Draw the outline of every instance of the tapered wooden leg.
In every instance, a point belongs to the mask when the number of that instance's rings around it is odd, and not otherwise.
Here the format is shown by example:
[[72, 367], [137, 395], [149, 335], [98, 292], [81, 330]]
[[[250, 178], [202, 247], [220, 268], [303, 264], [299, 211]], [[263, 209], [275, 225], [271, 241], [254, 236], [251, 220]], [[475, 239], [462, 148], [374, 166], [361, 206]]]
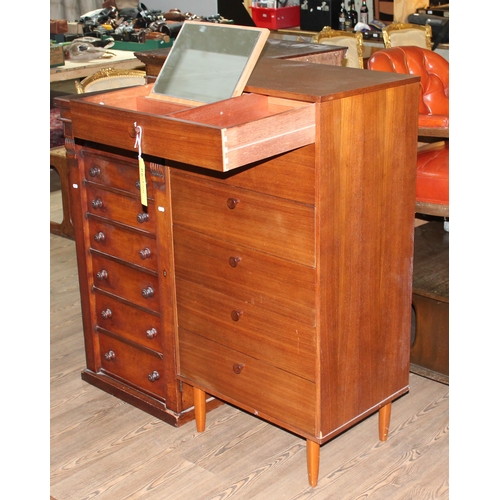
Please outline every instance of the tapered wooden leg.
[[314, 441], [308, 440], [306, 441], [307, 457], [307, 463], [308, 477], [309, 483], [311, 487], [316, 487], [319, 473], [320, 449], [320, 445]]
[[382, 441], [386, 441], [388, 437], [389, 431], [390, 420], [391, 412], [391, 407], [392, 403], [389, 403], [379, 409], [379, 439]]
[[194, 388], [194, 406], [196, 426], [198, 432], [202, 432], [205, 430], [206, 416], [206, 393], [200, 389]]

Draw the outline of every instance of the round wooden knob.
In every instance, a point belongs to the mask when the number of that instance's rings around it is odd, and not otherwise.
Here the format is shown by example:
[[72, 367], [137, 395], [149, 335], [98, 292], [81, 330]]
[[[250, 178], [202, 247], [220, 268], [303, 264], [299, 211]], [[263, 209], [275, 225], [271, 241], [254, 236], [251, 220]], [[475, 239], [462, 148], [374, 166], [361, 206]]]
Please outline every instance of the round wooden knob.
[[103, 203], [101, 199], [99, 198], [95, 198], [97, 199], [92, 200], [91, 204], [94, 209], [101, 208], [103, 207]]
[[236, 267], [241, 260], [241, 259], [242, 258], [238, 257], [231, 256], [229, 259], [229, 263], [232, 268]]
[[89, 175], [92, 177], [98, 177], [100, 174], [100, 169], [98, 166], [94, 166], [89, 169]]
[[231, 312], [231, 316], [232, 320], [236, 322], [237, 321], [239, 320], [243, 313], [243, 311], [239, 310], [232, 310]]
[[235, 374], [240, 374], [245, 365], [243, 364], [233, 364], [233, 370]]
[[94, 236], [94, 240], [97, 242], [104, 242], [106, 238], [104, 233], [102, 231], [97, 233]]
[[239, 202], [239, 200], [235, 198], [228, 198], [227, 200], [227, 204], [228, 208], [232, 210], [236, 207]]
[[147, 247], [139, 251], [140, 258], [144, 260], [151, 257], [151, 250]]
[[116, 357], [114, 351], [110, 350], [110, 351], [104, 354], [104, 356], [105, 360], [110, 361], [115, 359]]
[[157, 336], [157, 330], [155, 328], [151, 328], [146, 331], [146, 337], [150, 339], [151, 339]]
[[111, 319], [112, 317], [112, 311], [108, 308], [101, 312], [101, 315], [103, 319]]
[[108, 274], [106, 270], [102, 270], [98, 272], [97, 273], [96, 275], [98, 280], [104, 280], [108, 278]]

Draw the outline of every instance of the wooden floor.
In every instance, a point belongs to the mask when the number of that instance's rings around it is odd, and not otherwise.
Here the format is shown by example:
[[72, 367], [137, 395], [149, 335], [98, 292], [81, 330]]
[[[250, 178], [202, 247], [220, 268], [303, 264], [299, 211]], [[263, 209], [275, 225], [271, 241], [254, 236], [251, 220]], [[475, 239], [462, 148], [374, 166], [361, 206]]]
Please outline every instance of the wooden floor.
[[[82, 381], [80, 375], [85, 363], [74, 241], [51, 235], [51, 426], [50, 495], [56, 500], [116, 500], [129, 499], [180, 500], [236, 499], [261, 500], [299, 499], [372, 500], [425, 500], [449, 498], [449, 386], [410, 374], [410, 392], [393, 403], [389, 439], [384, 443], [378, 441], [378, 416], [370, 417], [322, 447], [318, 486], [310, 489], [307, 480], [305, 440], [228, 405], [224, 405], [207, 414], [206, 432], [197, 434], [194, 422], [175, 428]], [[58, 215], [60, 199], [58, 191], [51, 193], [51, 221]]]

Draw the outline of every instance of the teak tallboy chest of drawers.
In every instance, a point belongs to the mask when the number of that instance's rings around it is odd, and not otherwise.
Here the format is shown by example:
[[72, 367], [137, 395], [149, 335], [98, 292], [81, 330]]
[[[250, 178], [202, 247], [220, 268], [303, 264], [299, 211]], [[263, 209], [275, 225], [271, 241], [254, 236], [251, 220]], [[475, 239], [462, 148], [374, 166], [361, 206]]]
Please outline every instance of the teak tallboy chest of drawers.
[[[198, 430], [204, 430], [205, 411], [225, 400], [306, 439], [309, 483], [317, 484], [320, 446], [378, 410], [380, 439], [386, 440], [392, 401], [408, 391], [419, 78], [331, 66], [270, 59], [258, 62], [242, 97], [194, 108], [148, 98], [152, 85], [59, 100], [67, 133], [87, 364], [83, 379], [176, 426], [196, 416]], [[146, 164], [148, 206], [140, 202], [136, 133], [142, 128], [142, 154]]]

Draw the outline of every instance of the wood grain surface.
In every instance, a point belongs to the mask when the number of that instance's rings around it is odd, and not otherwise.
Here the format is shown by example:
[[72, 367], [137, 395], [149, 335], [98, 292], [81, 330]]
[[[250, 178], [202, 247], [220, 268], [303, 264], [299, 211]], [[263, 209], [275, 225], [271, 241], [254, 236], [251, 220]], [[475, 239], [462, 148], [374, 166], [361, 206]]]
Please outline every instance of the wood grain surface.
[[[51, 234], [51, 334], [50, 495], [56, 500], [82, 500], [98, 498], [104, 500], [138, 499], [161, 500], [249, 499], [253, 500], [304, 499], [354, 500], [368, 497], [373, 500], [449, 499], [449, 386], [412, 374], [410, 376], [410, 392], [393, 403], [389, 436], [386, 442], [378, 441], [378, 415], [373, 415], [322, 446], [319, 481], [316, 488], [309, 487], [305, 467], [307, 441], [227, 404], [208, 413], [205, 433], [197, 433], [194, 421], [175, 428], [83, 381], [80, 372], [86, 367], [74, 241]], [[51, 196], [51, 212], [58, 213], [60, 198], [55, 191]]]

